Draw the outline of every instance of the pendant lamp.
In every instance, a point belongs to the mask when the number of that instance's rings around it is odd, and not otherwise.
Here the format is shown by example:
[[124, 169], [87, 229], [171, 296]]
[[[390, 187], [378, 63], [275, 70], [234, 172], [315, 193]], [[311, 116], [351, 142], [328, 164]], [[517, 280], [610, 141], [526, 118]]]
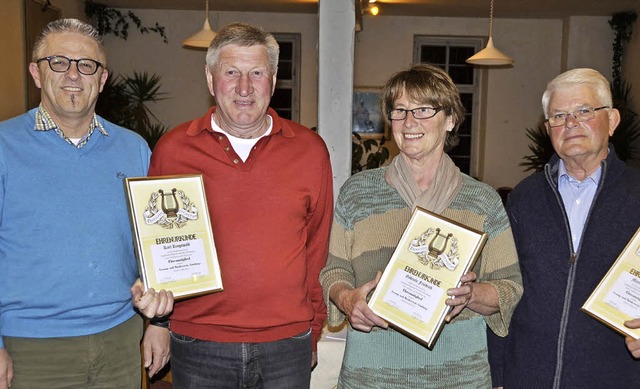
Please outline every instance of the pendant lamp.
[[484, 66], [493, 66], [510, 65], [514, 63], [513, 59], [495, 48], [492, 37], [493, 15], [493, 0], [490, 0], [489, 38], [485, 48], [466, 60], [467, 63]]
[[212, 40], [215, 38], [216, 34], [211, 28], [209, 22], [209, 13], [208, 0], [205, 0], [205, 21], [202, 29], [195, 34], [190, 37], [186, 39], [182, 42], [183, 46], [195, 48], [208, 48]]

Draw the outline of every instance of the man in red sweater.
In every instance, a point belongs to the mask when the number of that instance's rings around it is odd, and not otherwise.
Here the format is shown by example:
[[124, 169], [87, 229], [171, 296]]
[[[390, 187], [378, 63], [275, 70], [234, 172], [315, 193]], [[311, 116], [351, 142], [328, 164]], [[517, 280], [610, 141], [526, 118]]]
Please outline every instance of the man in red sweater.
[[149, 327], [150, 347], [156, 350], [168, 347], [170, 337], [171, 363], [174, 385], [179, 388], [309, 388], [311, 367], [316, 363], [316, 346], [326, 314], [318, 278], [327, 256], [333, 202], [332, 175], [328, 152], [321, 138], [311, 130], [281, 117], [268, 106], [275, 87], [279, 48], [273, 36], [249, 25], [234, 23], [223, 28], [212, 42], [206, 56], [206, 76], [209, 89], [217, 103], [202, 117], [182, 124], [162, 137], [152, 155], [149, 176], [202, 173], [224, 287], [223, 291], [177, 302], [170, 320], [170, 332], [158, 325]]

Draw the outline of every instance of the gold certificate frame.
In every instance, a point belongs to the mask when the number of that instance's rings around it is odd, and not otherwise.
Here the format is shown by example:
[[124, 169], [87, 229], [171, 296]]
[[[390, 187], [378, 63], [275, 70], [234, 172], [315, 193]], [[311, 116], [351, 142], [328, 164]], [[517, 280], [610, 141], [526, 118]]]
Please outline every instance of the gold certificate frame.
[[630, 241], [604, 277], [581, 308], [586, 313], [622, 334], [636, 339], [640, 339], [640, 329], [632, 329], [623, 325], [624, 321], [640, 318], [640, 229], [638, 229]]
[[397, 247], [384, 271], [381, 279], [368, 304], [371, 309], [395, 328], [432, 349], [441, 331], [450, 308], [444, 303], [448, 297], [446, 293], [447, 289], [459, 286], [461, 277], [471, 269], [479, 256], [488, 238], [487, 234], [470, 228], [451, 220], [418, 207], [414, 211]]
[[141, 278], [146, 290], [150, 288], [170, 290], [176, 299], [184, 298], [221, 290], [223, 286], [205, 194], [202, 175], [177, 175], [173, 176], [125, 178], [125, 184], [136, 254]]

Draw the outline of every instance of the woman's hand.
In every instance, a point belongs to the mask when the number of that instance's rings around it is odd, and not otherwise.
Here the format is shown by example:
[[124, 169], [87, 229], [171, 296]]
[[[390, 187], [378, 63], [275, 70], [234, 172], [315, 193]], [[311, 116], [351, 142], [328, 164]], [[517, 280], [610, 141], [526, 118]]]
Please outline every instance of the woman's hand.
[[452, 307], [445, 320], [448, 322], [458, 315], [463, 309], [467, 307], [473, 311], [486, 316], [490, 315], [499, 311], [499, 301], [497, 291], [493, 285], [486, 283], [476, 283], [476, 275], [473, 271], [461, 276], [461, 285], [457, 288], [452, 288], [447, 291], [447, 294], [452, 297], [446, 300], [446, 304]]
[[330, 291], [330, 298], [347, 317], [353, 328], [365, 332], [370, 332], [375, 325], [384, 329], [388, 328], [388, 323], [373, 312], [368, 306], [366, 301], [366, 297], [377, 285], [380, 280], [382, 273], [379, 271], [374, 279], [364, 284], [358, 288], [354, 289], [344, 283], [340, 283], [333, 286]]

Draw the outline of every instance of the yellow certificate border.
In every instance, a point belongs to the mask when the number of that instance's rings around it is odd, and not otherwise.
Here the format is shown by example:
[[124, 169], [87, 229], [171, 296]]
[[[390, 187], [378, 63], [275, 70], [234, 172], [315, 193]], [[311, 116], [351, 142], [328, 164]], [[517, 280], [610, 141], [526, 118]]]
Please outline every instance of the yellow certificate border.
[[[176, 300], [223, 290], [221, 275], [205, 193], [203, 179], [201, 174], [165, 176], [126, 178], [124, 182], [140, 276], [146, 290], [150, 288], [171, 290]], [[157, 248], [184, 252], [188, 263], [200, 269], [207, 269], [206, 274], [194, 273], [191, 278], [166, 281], [156, 279], [159, 270], [167, 272], [167, 269], [155, 269], [158, 258], [154, 261], [153, 252], [162, 252]], [[161, 207], [162, 196], [158, 190], [163, 191], [167, 196], [174, 196], [171, 200], [177, 199], [178, 209], [183, 213], [177, 216], [167, 217]], [[194, 253], [204, 253], [204, 258], [191, 258]], [[190, 244], [198, 249], [189, 249]]]
[[[373, 311], [396, 329], [430, 348], [434, 345], [441, 331], [450, 308], [444, 303], [448, 297], [445, 290], [460, 286], [460, 278], [473, 267], [488, 238], [488, 234], [470, 228], [450, 219], [418, 207], [417, 206], [368, 304]], [[419, 282], [411, 287], [419, 286], [425, 293], [423, 298], [432, 299], [426, 305], [435, 307], [427, 320], [417, 318], [399, 307], [385, 302], [385, 297], [390, 291], [394, 280], [408, 275]], [[452, 270], [446, 267], [431, 266], [420, 259], [415, 251], [410, 251], [409, 247], [417, 245], [418, 239], [429, 231], [435, 231], [438, 227], [444, 235], [451, 233], [456, 242], [454, 248], [453, 239], [446, 245], [448, 254], [456, 254], [458, 259], [457, 266]], [[430, 240], [434, 237], [436, 233], [431, 233]]]
[[623, 251], [583, 305], [581, 310], [618, 332], [626, 336], [630, 336], [636, 339], [640, 339], [640, 329], [632, 329], [623, 325], [624, 321], [635, 319], [638, 317], [633, 317], [613, 307], [605, 302], [606, 298], [613, 289], [623, 273], [629, 273], [631, 276], [640, 278], [640, 229], [638, 229]]

